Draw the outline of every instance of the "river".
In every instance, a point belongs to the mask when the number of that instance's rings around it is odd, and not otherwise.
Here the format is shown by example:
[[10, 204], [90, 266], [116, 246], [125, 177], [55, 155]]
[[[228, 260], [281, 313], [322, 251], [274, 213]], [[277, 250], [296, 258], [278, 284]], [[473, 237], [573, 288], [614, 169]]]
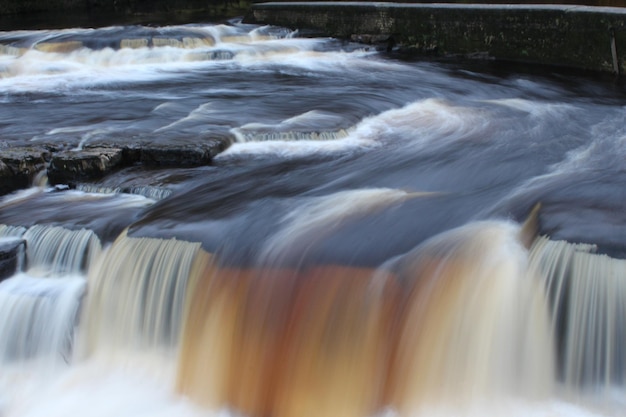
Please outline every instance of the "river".
[[97, 181], [51, 187], [41, 175], [33, 186], [0, 199], [0, 238], [4, 242], [26, 241], [15, 275], [0, 282], [0, 416], [239, 416], [264, 417], [462, 415], [619, 416], [626, 405], [626, 99], [623, 83], [603, 77], [548, 68], [524, 68], [487, 61], [416, 59], [334, 39], [313, 38], [282, 28], [247, 25], [235, 20], [226, 23], [171, 26], [118, 26], [90, 29], [15, 31], [0, 33], [0, 151], [16, 147], [71, 151], [107, 146], [131, 148], [195, 146], [217, 138], [230, 145], [207, 165], [178, 167], [129, 165]]

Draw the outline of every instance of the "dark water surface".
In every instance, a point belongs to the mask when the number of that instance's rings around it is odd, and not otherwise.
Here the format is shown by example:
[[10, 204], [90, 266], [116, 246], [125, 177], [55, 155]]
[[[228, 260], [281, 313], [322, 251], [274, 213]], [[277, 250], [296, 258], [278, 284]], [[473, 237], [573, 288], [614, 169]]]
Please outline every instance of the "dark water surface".
[[[427, 237], [471, 220], [495, 217], [522, 219], [536, 202], [543, 202], [542, 230], [556, 238], [599, 244], [602, 251], [624, 257], [626, 209], [625, 172], [624, 90], [621, 84], [549, 71], [526, 74], [488, 64], [409, 62], [329, 39], [301, 39], [284, 29], [235, 26], [121, 27], [57, 31], [7, 32], [0, 35], [4, 53], [0, 62], [2, 147], [43, 145], [62, 149], [107, 144], [191, 144], [215, 134], [232, 135], [238, 141], [209, 167], [179, 171], [129, 169], [102, 181], [102, 189], [138, 186], [166, 187], [176, 194], [146, 210], [131, 231], [132, 235], [171, 236], [202, 242], [213, 252], [227, 239], [254, 252], [256, 243], [280, 228], [282, 218], [295, 207], [342, 192], [377, 188], [436, 193], [425, 198], [413, 198], [340, 223], [315, 248], [316, 256], [357, 263], [377, 263], [409, 249]], [[19, 204], [16, 214], [5, 208], [0, 217], [15, 222], [23, 211]], [[91, 215], [75, 202], [67, 208], [78, 217]], [[41, 196], [42, 209], [49, 203]]]

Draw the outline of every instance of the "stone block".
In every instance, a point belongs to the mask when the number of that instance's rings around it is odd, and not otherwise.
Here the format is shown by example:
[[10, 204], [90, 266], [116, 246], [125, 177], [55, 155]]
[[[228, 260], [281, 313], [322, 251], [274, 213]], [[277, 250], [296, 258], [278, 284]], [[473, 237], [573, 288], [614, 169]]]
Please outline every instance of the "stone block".
[[34, 178], [40, 172], [45, 170], [46, 162], [50, 158], [50, 154], [46, 149], [32, 148], [5, 148], [0, 151], [0, 177], [2, 180], [0, 183], [0, 195], [8, 193], [31, 186]]
[[100, 178], [120, 167], [123, 161], [123, 150], [118, 148], [86, 148], [88, 149], [65, 151], [55, 153], [52, 157], [48, 169], [48, 179], [51, 184], [62, 184], [75, 185], [77, 182], [95, 180]]

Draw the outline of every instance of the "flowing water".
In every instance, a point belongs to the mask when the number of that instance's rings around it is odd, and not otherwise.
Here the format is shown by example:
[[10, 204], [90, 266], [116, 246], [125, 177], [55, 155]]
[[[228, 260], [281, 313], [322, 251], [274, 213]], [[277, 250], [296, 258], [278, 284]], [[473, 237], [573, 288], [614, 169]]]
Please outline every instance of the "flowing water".
[[487, 62], [418, 61], [337, 40], [305, 37], [283, 28], [250, 26], [236, 22], [162, 27], [127, 26], [0, 33], [0, 150], [17, 147], [72, 151], [97, 146], [192, 146], [219, 136], [232, 144], [208, 165], [198, 167], [126, 167], [98, 181], [80, 183], [73, 190], [36, 184], [0, 199], [0, 240], [24, 239], [15, 274], [0, 283], [0, 416], [192, 416], [311, 417], [428, 416], [620, 416], [626, 407], [626, 96], [620, 83], [547, 69], [524, 71]]

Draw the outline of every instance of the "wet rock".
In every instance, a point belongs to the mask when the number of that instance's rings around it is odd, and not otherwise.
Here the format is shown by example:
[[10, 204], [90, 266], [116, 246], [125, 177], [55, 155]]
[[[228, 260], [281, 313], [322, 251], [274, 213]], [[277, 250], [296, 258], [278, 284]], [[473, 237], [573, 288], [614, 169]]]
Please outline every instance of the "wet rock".
[[122, 149], [122, 166], [130, 166], [140, 162], [141, 158], [141, 148], [133, 145], [134, 146], [124, 146], [120, 149]]
[[7, 165], [0, 160], [0, 195], [2, 195], [12, 191], [9, 185], [11, 182], [13, 177], [11, 172]]
[[353, 34], [349, 37], [351, 41], [374, 46], [378, 50], [382, 50], [391, 51], [396, 44], [394, 37], [387, 34], [380, 35], [362, 34]]
[[16, 273], [18, 265], [18, 257], [22, 246], [26, 244], [25, 240], [18, 238], [0, 238], [0, 281], [13, 275]]
[[215, 156], [227, 148], [231, 142], [231, 138], [215, 138], [203, 142], [199, 144], [185, 144], [178, 146], [155, 144], [147, 145], [141, 149], [141, 163], [150, 166], [166, 166], [185, 167], [206, 165], [210, 163]]
[[71, 151], [64, 151], [54, 154], [51, 159], [48, 169], [48, 179], [51, 184], [62, 184], [75, 185], [77, 182], [98, 179], [122, 166], [123, 160], [123, 150], [118, 148], [88, 148], [83, 150]]
[[6, 148], [1, 150], [0, 155], [0, 191], [0, 195], [12, 192], [20, 189], [29, 187], [37, 174], [45, 169], [46, 164], [50, 157], [50, 153], [46, 150], [37, 148]]
[[0, 195], [31, 186], [37, 173], [42, 172], [47, 173], [48, 183], [52, 186], [64, 185], [74, 188], [80, 183], [94, 182], [122, 168], [132, 166], [153, 168], [158, 167], [195, 167], [209, 164], [216, 155], [224, 150], [235, 140], [231, 134], [217, 134], [199, 138], [165, 138], [162, 142], [125, 144], [103, 141], [94, 146], [78, 150], [62, 150], [56, 149], [46, 150], [26, 148], [3, 149], [0, 153]]

